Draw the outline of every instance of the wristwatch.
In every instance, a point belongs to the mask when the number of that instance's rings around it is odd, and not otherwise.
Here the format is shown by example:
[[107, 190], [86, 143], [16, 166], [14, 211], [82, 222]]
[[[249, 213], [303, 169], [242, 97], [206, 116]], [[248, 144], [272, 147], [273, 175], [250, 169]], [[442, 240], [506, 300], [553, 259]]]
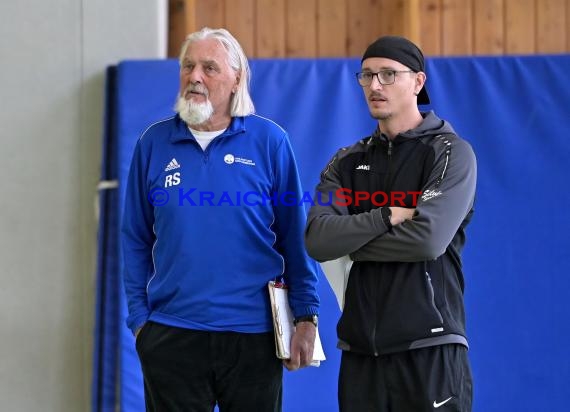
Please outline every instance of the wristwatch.
[[295, 318], [293, 322], [295, 326], [300, 322], [311, 322], [316, 328], [318, 325], [318, 315], [306, 315], [296, 318]]

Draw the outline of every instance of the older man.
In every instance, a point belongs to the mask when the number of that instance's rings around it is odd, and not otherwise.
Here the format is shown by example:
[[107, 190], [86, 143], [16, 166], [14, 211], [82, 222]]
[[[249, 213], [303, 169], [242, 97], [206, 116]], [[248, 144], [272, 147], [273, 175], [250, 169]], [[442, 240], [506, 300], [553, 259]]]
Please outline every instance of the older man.
[[221, 411], [281, 411], [282, 363], [276, 357], [267, 285], [269, 281], [283, 277], [288, 285], [291, 306], [298, 325], [291, 344], [291, 359], [284, 362], [287, 368], [294, 370], [309, 364], [312, 358], [319, 304], [316, 265], [306, 254], [303, 244], [305, 213], [302, 205], [279, 204], [279, 192], [302, 194], [296, 166], [286, 131], [272, 121], [254, 114], [254, 107], [248, 91], [249, 75], [248, 61], [240, 45], [227, 30], [205, 28], [188, 36], [183, 44], [180, 56], [180, 90], [175, 107], [177, 115], [149, 126], [137, 143], [130, 170], [123, 223], [124, 279], [129, 309], [128, 325], [137, 336], [136, 344], [143, 371], [147, 411], [211, 411], [217, 403]]

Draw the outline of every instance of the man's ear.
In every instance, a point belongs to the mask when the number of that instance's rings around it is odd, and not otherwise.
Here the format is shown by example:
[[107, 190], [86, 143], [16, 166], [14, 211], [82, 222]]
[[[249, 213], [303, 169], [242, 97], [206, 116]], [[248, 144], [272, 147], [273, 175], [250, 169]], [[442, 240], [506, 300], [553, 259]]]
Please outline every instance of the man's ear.
[[418, 95], [425, 83], [427, 78], [426, 74], [423, 72], [418, 72], [416, 75], [416, 89], [415, 94]]
[[232, 89], [232, 93], [236, 94], [240, 83], [240, 76], [238, 76], [240, 75], [236, 76], [236, 82], [233, 88]]

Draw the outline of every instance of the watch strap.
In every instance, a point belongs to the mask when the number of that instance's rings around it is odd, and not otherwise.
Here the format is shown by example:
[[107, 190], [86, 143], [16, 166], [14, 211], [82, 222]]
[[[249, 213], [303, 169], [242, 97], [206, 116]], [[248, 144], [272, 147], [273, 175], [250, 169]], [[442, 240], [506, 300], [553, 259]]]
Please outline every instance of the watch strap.
[[302, 316], [295, 318], [293, 322], [295, 326], [300, 322], [310, 322], [314, 324], [316, 328], [318, 325], [318, 315], [304, 315], [306, 316]]

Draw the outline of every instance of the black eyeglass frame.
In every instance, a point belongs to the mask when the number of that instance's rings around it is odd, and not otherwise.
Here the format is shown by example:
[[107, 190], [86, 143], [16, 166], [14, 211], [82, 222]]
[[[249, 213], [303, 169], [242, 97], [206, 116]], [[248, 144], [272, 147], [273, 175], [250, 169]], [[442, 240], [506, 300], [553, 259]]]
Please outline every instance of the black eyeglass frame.
[[[356, 78], [360, 86], [367, 87], [371, 85], [373, 81], [374, 77], [376, 77], [378, 81], [381, 85], [390, 85], [395, 83], [396, 79], [396, 75], [399, 73], [416, 73], [412, 70], [400, 70], [384, 69], [386, 70], [381, 70], [377, 72], [363, 71], [355, 73]], [[392, 73], [393, 80], [390, 82], [383, 82], [380, 77], [380, 73]], [[370, 82], [362, 83], [363, 78], [363, 74], [370, 75]]]

